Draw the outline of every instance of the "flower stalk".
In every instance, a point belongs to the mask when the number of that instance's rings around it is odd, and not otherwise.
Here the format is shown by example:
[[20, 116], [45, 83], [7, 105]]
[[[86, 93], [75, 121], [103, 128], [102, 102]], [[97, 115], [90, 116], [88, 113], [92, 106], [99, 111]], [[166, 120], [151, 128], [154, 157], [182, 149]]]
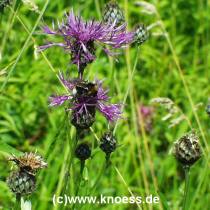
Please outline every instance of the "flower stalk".
[[30, 200], [23, 201], [25, 200], [22, 198], [21, 199], [21, 210], [32, 210], [32, 205]]
[[16, 199], [15, 208], [13, 209], [17, 210], [20, 210], [21, 208], [21, 194], [16, 194]]
[[183, 206], [183, 210], [187, 210], [188, 197], [189, 193], [190, 175], [190, 167], [188, 166], [184, 166], [186, 167], [182, 167], [184, 168], [185, 176], [185, 186], [184, 195]]

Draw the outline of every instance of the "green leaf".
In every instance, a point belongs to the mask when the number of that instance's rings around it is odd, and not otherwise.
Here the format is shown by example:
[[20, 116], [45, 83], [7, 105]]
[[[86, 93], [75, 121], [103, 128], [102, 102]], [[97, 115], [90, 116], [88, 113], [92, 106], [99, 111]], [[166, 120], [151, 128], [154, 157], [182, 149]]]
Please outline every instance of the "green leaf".
[[163, 193], [159, 192], [158, 193], [159, 197], [160, 195], [160, 200], [163, 206], [163, 209], [166, 210], [170, 210], [170, 208], [167, 202], [166, 198]]
[[5, 143], [0, 143], [0, 153], [2, 153], [6, 155], [7, 156], [12, 154], [16, 155], [20, 155], [23, 153], [21, 152], [9, 145]]
[[89, 180], [89, 176], [87, 167], [85, 167], [83, 171], [83, 178], [86, 182], [87, 181]]

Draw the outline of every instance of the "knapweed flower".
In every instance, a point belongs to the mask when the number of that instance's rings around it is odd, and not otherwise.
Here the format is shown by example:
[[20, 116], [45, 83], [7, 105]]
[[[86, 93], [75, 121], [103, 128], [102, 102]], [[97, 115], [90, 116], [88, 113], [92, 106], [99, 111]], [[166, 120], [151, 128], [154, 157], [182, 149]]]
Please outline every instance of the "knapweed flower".
[[176, 158], [179, 162], [183, 164], [183, 166], [188, 167], [194, 164], [201, 156], [201, 149], [199, 143], [199, 138], [195, 132], [194, 130], [184, 135], [178, 140], [175, 142], [173, 150], [173, 153]]
[[104, 115], [108, 121], [112, 122], [117, 120], [117, 119], [121, 118], [121, 104], [109, 104], [108, 102], [109, 98], [108, 94], [108, 90], [103, 89], [102, 85], [102, 81], [96, 80], [94, 83], [78, 79], [74, 80], [68, 80], [64, 79], [63, 75], [60, 73], [60, 79], [64, 86], [68, 89], [69, 93], [68, 95], [50, 97], [50, 106], [55, 106], [62, 105], [65, 101], [69, 101], [67, 110], [72, 111], [72, 117], [71, 121], [74, 126], [78, 128], [85, 129], [89, 128], [93, 124], [95, 120], [95, 114], [96, 110], [100, 111]]
[[140, 24], [136, 26], [134, 38], [134, 43], [136, 43], [140, 45], [144, 43], [148, 38], [149, 37], [149, 33], [146, 26], [144, 24]]
[[35, 177], [37, 170], [47, 167], [47, 163], [43, 160], [41, 156], [40, 156], [35, 153], [25, 153], [23, 156], [17, 157], [13, 155], [9, 160], [9, 161], [13, 161], [18, 166], [18, 170], [11, 172], [10, 176], [7, 179], [7, 183], [12, 192], [14, 193], [18, 196], [22, 196], [30, 194], [36, 189], [36, 179]]
[[17, 195], [23, 196], [28, 195], [34, 192], [36, 188], [36, 181], [35, 176], [29, 174], [24, 171], [15, 171], [10, 174], [10, 175], [7, 179], [7, 183], [11, 191]]
[[108, 3], [105, 6], [105, 7], [103, 15], [104, 22], [107, 23], [111, 24], [115, 22], [116, 27], [117, 26], [121, 25], [125, 23], [125, 18], [122, 10], [121, 10], [119, 6], [116, 2], [112, 1]]
[[58, 23], [57, 30], [53, 25], [53, 29], [51, 29], [47, 26], [43, 27], [44, 34], [54, 35], [62, 37], [63, 41], [59, 43], [50, 42], [45, 45], [39, 47], [39, 51], [44, 50], [53, 46], [57, 46], [61, 47], [70, 52], [71, 58], [71, 62], [77, 65], [79, 73], [81, 79], [85, 66], [95, 60], [95, 52], [97, 44], [102, 45], [104, 50], [107, 54], [112, 55], [111, 51], [104, 46], [108, 45], [114, 48], [120, 48], [132, 42], [134, 37], [134, 32], [126, 32], [126, 25], [124, 24], [115, 28], [115, 23], [107, 24], [100, 22], [92, 20], [88, 21], [84, 21], [80, 16], [74, 16], [73, 10], [68, 14], [66, 14], [65, 18], [62, 23]]
[[154, 112], [154, 107], [150, 106], [140, 105], [139, 108], [139, 113], [140, 117], [139, 115], [140, 120], [139, 120], [140, 122], [139, 123], [143, 122], [143, 125], [146, 131], [147, 133], [148, 131], [148, 133], [152, 131], [153, 118]]

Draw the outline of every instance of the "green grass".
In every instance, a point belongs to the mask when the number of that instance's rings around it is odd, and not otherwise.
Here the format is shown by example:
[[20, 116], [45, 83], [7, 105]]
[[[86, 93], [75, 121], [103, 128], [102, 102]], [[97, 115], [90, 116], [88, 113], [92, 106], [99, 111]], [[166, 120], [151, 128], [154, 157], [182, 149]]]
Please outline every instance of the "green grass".
[[[210, 65], [209, 53], [210, 49], [209, 38], [210, 27], [209, 2], [203, 0], [193, 1], [175, 0], [149, 1], [155, 5], [157, 12], [152, 15], [142, 13], [140, 7], [135, 6], [134, 1], [120, 0], [119, 4], [123, 8], [130, 30], [140, 21], [148, 25], [159, 22], [159, 26], [153, 27], [149, 40], [140, 47], [138, 53], [135, 46], [129, 46], [119, 57], [119, 63], [109, 58], [99, 49], [97, 53], [98, 59], [88, 67], [85, 73], [85, 77], [91, 80], [95, 77], [101, 79], [106, 78], [104, 82], [110, 89], [113, 102], [125, 101], [124, 113], [125, 119], [118, 121], [114, 131], [120, 146], [111, 156], [112, 165], [107, 169], [104, 168], [105, 155], [97, 148], [97, 143], [103, 132], [107, 130], [107, 123], [99, 114], [90, 134], [85, 138], [93, 145], [92, 158], [87, 162], [82, 175], [79, 191], [79, 195], [131, 196], [133, 195], [144, 196], [152, 194], [160, 197], [161, 203], [150, 205], [109, 204], [103, 205], [77, 205], [75, 209], [111, 209], [116, 210], [129, 209], [178, 209], [182, 206], [184, 191], [184, 172], [169, 152], [174, 141], [192, 128], [196, 129], [199, 134], [204, 156], [190, 169], [189, 191], [187, 209], [194, 210], [207, 209], [210, 198], [209, 185], [209, 139], [210, 135], [209, 118], [205, 111], [210, 93], [209, 79], [210, 75], [209, 71]], [[72, 77], [76, 75], [76, 68], [69, 63], [69, 56], [63, 53], [63, 49], [53, 48], [38, 55], [34, 53], [34, 47], [41, 45], [45, 41], [46, 37], [39, 34], [43, 21], [50, 25], [53, 19], [61, 20], [64, 12], [69, 10], [73, 7], [75, 11], [79, 11], [86, 18], [100, 19], [105, 0], [67, 1], [47, 1], [35, 0], [40, 12], [31, 11], [27, 5], [21, 4], [13, 4], [1, 14], [0, 31], [0, 131], [0, 209], [11, 209], [16, 199], [5, 183], [6, 178], [9, 174], [11, 167], [6, 160], [9, 154], [37, 150], [48, 162], [48, 168], [39, 172], [37, 179], [37, 190], [30, 198], [32, 202], [33, 209], [39, 210], [54, 209], [70, 209], [69, 207], [59, 206], [52, 207], [52, 195], [74, 195], [77, 187], [80, 167], [79, 161], [74, 158], [72, 151], [75, 145], [75, 129], [69, 125], [69, 121], [62, 107], [54, 108], [48, 108], [48, 97], [55, 93], [65, 93], [65, 89], [61, 86], [57, 76], [59, 70], [71, 72]], [[156, 107], [151, 133], [146, 132], [143, 125], [144, 121], [139, 110], [140, 104], [150, 105], [150, 100], [158, 97], [168, 97], [179, 107], [188, 120], [180, 123], [174, 127], [168, 128], [169, 122], [160, 119], [168, 113], [163, 109]], [[153, 36], [154, 33], [161, 33], [161, 36]]]

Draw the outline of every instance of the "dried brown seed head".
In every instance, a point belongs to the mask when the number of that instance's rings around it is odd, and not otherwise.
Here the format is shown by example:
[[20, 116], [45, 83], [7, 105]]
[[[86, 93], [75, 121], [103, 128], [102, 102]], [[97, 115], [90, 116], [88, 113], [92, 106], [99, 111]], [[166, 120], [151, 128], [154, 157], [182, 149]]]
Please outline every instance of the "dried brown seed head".
[[47, 167], [47, 163], [43, 160], [43, 158], [35, 153], [29, 152], [31, 153], [25, 153], [23, 156], [17, 157], [13, 155], [9, 160], [15, 162], [20, 169], [21, 170], [27, 171], [30, 174], [35, 174], [35, 172], [39, 169]]

